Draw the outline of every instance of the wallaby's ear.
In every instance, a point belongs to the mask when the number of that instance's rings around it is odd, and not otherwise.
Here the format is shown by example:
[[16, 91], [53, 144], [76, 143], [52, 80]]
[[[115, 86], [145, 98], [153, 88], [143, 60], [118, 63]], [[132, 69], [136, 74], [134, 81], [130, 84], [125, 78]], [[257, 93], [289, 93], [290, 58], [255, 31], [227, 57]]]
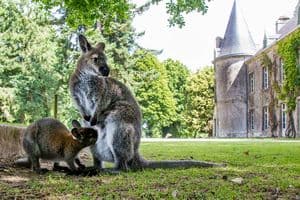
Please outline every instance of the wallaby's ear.
[[81, 124], [76, 120], [72, 120], [72, 126], [75, 128], [80, 128], [81, 126]]
[[81, 50], [85, 53], [91, 50], [91, 46], [85, 37], [85, 35], [84, 37], [81, 33], [79, 36], [79, 42]]
[[102, 51], [106, 50], [105, 49], [105, 43], [101, 42], [97, 44], [96, 47], [96, 48], [101, 50]]
[[73, 128], [71, 131], [72, 134], [75, 138], [80, 139], [80, 134], [78, 130], [78, 128]]

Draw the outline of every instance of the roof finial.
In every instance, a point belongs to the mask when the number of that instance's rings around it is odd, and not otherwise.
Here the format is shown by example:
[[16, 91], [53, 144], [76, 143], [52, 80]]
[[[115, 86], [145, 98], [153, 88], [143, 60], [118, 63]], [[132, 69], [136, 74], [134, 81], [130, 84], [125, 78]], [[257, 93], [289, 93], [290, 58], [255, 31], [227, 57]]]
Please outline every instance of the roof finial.
[[268, 41], [267, 37], [266, 32], [264, 29], [264, 33], [263, 44], [263, 48], [266, 48], [268, 44]]

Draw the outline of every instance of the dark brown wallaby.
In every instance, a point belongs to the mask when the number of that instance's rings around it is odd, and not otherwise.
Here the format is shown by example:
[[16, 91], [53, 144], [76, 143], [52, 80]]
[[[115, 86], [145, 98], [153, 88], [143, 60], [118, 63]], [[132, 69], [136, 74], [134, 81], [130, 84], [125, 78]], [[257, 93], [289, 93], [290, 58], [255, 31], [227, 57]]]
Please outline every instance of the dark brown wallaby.
[[70, 81], [70, 89], [73, 99], [85, 122], [86, 126], [95, 126], [98, 131], [99, 136], [96, 143], [91, 149], [94, 159], [94, 166], [102, 170], [102, 161], [114, 162], [116, 170], [140, 169], [147, 168], [165, 168], [188, 167], [206, 167], [221, 166], [217, 164], [199, 161], [186, 160], [174, 161], [148, 161], [142, 158], [139, 153], [139, 148], [141, 137], [141, 131], [142, 115], [138, 104], [130, 90], [124, 84], [113, 78], [109, 77], [109, 70], [104, 52], [105, 46], [102, 42], [93, 47], [90, 44], [83, 35], [79, 35], [79, 42], [82, 50], [82, 54], [78, 61], [76, 70], [72, 75]]
[[43, 159], [55, 161], [54, 167], [59, 168], [58, 161], [65, 161], [68, 165], [71, 171], [76, 171], [77, 169], [75, 162], [79, 168], [83, 168], [84, 166], [77, 157], [77, 153], [85, 147], [95, 144], [98, 136], [97, 131], [92, 128], [82, 128], [79, 122], [75, 120], [73, 120], [72, 124], [74, 128], [70, 131], [59, 121], [55, 119], [49, 118], [43, 118], [29, 125], [25, 131], [23, 141], [23, 145], [24, 149], [28, 156], [29, 162], [32, 166], [33, 170], [38, 173], [43, 173], [48, 170], [40, 168], [39, 158]]

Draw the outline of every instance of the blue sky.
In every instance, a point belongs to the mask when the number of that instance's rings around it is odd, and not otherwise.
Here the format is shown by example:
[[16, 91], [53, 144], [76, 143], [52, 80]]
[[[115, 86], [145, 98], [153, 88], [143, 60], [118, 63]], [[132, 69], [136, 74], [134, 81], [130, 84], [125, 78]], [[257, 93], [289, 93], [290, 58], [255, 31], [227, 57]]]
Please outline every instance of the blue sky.
[[[171, 58], [180, 61], [186, 65], [190, 70], [195, 71], [203, 66], [212, 65], [211, 62], [213, 59], [213, 52], [215, 44], [215, 38], [219, 36], [223, 37], [233, 2], [233, 0], [213, 0], [208, 4], [209, 8], [207, 14], [203, 15], [196, 13], [191, 13], [186, 16], [186, 25], [182, 29], [176, 28], [169, 28], [167, 20], [168, 16], [166, 13], [164, 4], [154, 5], [146, 12], [142, 15], [137, 16], [134, 20], [133, 24], [138, 32], [145, 31], [145, 35], [137, 41], [142, 47], [159, 50], [163, 50], [163, 52], [159, 57], [160, 60]], [[279, 17], [283, 15], [291, 17], [293, 13], [298, 0], [237, 0], [239, 6], [242, 11], [247, 22], [251, 33], [256, 44], [261, 47], [264, 31], [269, 35], [274, 34], [275, 26], [275, 22]], [[133, 3], [141, 4], [145, 0], [132, 0]]]

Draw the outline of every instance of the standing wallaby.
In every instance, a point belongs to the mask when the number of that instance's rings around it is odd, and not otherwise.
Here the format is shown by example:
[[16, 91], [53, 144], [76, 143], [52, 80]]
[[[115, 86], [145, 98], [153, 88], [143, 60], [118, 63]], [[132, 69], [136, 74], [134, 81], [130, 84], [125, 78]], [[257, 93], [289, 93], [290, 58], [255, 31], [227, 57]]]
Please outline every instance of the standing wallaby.
[[109, 70], [104, 52], [105, 47], [104, 43], [99, 43], [93, 48], [83, 35], [79, 35], [79, 43], [83, 53], [78, 61], [76, 70], [72, 75], [70, 81], [70, 91], [76, 105], [82, 116], [88, 125], [93, 126], [93, 124], [100, 134], [96, 143], [91, 149], [94, 159], [94, 166], [102, 170], [102, 161], [114, 162], [116, 170], [140, 169], [145, 168], [164, 168], [187, 167], [207, 167], [218, 166], [215, 164], [206, 162], [185, 160], [181, 161], [148, 161], [142, 158], [139, 153], [139, 148], [141, 137], [141, 131], [142, 115], [138, 104], [130, 90], [122, 83], [108, 76]]
[[85, 147], [95, 144], [98, 136], [97, 131], [92, 128], [82, 128], [79, 122], [75, 120], [71, 121], [74, 128], [70, 131], [59, 121], [55, 119], [49, 118], [43, 118], [29, 125], [25, 131], [23, 141], [23, 146], [26, 153], [34, 171], [38, 173], [43, 173], [48, 170], [40, 168], [39, 158], [43, 159], [55, 161], [54, 168], [59, 168], [57, 161], [65, 161], [73, 172], [77, 170], [74, 162], [81, 168], [85, 167], [84, 166], [77, 157], [77, 153]]

